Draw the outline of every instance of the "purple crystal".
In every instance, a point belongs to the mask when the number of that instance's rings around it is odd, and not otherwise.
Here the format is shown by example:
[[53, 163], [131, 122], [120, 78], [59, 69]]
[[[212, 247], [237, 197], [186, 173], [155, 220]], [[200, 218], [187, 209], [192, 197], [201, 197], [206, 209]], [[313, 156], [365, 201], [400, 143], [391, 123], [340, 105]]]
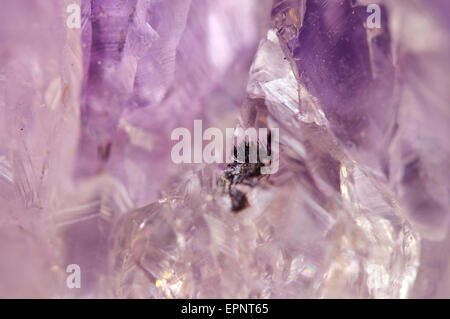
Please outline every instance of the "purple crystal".
[[[81, 29], [70, 29], [66, 22], [68, 1], [4, 1], [0, 17], [0, 297], [227, 298], [449, 298], [449, 237], [450, 123], [448, 62], [449, 42], [448, 1], [379, 1], [381, 29], [368, 26], [368, 1], [282, 0], [132, 0], [81, 0]], [[180, 126], [191, 130], [196, 119], [202, 119], [205, 128], [264, 127], [280, 129], [280, 168], [276, 174], [236, 184], [233, 190], [247, 201], [246, 208], [232, 213], [230, 182], [224, 175], [225, 164], [176, 164], [171, 161], [171, 131]], [[81, 289], [67, 286], [67, 266], [75, 264], [81, 268]]]

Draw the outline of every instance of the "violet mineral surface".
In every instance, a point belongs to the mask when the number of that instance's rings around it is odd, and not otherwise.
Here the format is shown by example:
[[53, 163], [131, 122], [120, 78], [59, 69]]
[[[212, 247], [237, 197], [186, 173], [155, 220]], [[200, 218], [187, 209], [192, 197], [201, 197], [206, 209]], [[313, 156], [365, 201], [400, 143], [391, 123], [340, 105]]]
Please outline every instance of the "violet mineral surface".
[[[450, 59], [450, 1], [444, 0], [111, 0], [2, 0], [0, 13], [0, 297], [65, 298], [450, 298]], [[226, 128], [265, 128], [279, 131], [278, 147], [270, 151], [280, 159], [277, 172], [261, 176], [262, 163], [176, 163], [171, 156], [175, 142], [171, 136], [175, 128], [186, 128], [195, 140], [194, 120], [202, 120], [203, 131], [212, 126], [225, 134]], [[73, 269], [82, 271], [79, 278], [69, 278]]]

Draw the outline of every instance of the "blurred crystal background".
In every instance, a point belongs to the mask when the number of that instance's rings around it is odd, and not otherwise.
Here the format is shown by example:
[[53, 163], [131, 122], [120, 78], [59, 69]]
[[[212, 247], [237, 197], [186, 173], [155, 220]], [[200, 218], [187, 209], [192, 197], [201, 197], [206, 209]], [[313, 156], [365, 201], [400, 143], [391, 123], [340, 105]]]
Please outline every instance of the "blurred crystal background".
[[[350, 1], [316, 0], [21, 0], [3, 0], [0, 18], [0, 297], [83, 298], [450, 298], [449, 178], [450, 156], [449, 56], [450, 2], [443, 0]], [[217, 187], [224, 165], [172, 164], [170, 134], [175, 127], [192, 128], [194, 118], [203, 120], [203, 127], [271, 127], [280, 129], [280, 171], [246, 190], [250, 206], [238, 214], [230, 212], [230, 197]], [[377, 2], [381, 7], [381, 29], [368, 29], [366, 5]], [[68, 29], [66, 7], [74, 2], [81, 6], [81, 29]], [[69, 289], [66, 285], [68, 264], [81, 266], [81, 289]]]

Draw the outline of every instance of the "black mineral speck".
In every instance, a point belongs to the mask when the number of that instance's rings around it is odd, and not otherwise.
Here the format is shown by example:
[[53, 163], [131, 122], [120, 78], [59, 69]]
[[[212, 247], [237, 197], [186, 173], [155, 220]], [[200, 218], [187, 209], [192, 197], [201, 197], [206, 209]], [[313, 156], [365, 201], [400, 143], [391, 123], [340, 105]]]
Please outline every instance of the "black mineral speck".
[[[250, 145], [246, 140], [244, 147], [245, 149], [245, 160], [243, 163], [236, 160], [232, 163], [228, 164], [226, 169], [224, 171], [224, 178], [228, 184], [228, 193], [231, 199], [231, 210], [236, 213], [249, 206], [246, 194], [235, 187], [239, 184], [247, 185], [254, 188], [257, 184], [257, 179], [262, 176], [261, 169], [265, 164], [258, 159], [256, 163], [249, 163]], [[271, 154], [271, 135], [269, 130], [267, 150], [269, 157]], [[237, 159], [237, 149], [235, 146], [234, 151], [234, 155]]]
[[235, 187], [231, 187], [230, 190], [229, 194], [231, 198], [232, 208], [231, 208], [233, 212], [237, 212], [243, 209], [248, 206], [248, 203], [246, 195]]

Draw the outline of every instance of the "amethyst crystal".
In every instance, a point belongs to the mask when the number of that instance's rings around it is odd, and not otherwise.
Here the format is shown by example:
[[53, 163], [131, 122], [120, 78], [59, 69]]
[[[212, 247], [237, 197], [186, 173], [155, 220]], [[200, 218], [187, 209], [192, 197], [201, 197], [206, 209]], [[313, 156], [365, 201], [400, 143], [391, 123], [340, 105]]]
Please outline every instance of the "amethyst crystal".
[[[150, 0], [4, 1], [0, 15], [0, 252], [0, 297], [217, 298], [399, 298], [450, 297], [449, 223], [450, 155], [449, 61], [447, 57], [450, 47], [448, 14], [450, 5], [446, 0], [417, 0], [379, 1], [380, 28], [369, 27], [367, 6], [373, 1], [277, 0]], [[205, 127], [230, 128], [235, 126], [280, 129], [280, 166], [277, 174], [249, 178], [230, 187], [226, 164], [174, 164], [171, 159], [171, 132], [179, 126], [191, 129], [195, 119], [201, 119]], [[80, 4], [81, 29], [67, 27], [68, 4]], [[81, 268], [81, 289], [67, 286], [67, 266], [75, 264]]]

